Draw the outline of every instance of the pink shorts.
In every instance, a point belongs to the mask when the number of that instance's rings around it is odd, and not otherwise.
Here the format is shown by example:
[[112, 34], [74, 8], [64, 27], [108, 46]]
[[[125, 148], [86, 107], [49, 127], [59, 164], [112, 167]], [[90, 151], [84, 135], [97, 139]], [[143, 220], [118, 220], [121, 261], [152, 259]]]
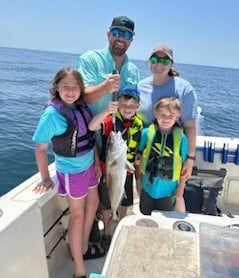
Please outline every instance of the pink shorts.
[[72, 198], [75, 199], [79, 199], [84, 197], [88, 195], [88, 190], [94, 188], [98, 186], [98, 181], [95, 174], [94, 166], [91, 166], [91, 167], [84, 171], [80, 173], [74, 174], [64, 174], [57, 171], [56, 173], [57, 175], [59, 185], [58, 190], [58, 192], [60, 196], [64, 196], [68, 195]]

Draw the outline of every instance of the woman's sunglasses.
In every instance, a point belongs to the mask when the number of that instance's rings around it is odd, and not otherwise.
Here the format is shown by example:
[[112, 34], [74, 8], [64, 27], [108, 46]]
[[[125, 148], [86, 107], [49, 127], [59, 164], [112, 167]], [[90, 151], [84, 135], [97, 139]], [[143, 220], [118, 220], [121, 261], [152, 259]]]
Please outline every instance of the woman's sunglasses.
[[171, 61], [171, 60], [168, 56], [162, 57], [160, 57], [155, 54], [154, 54], [150, 57], [150, 61], [153, 65], [154, 64], [160, 63], [164, 65], [168, 65]]

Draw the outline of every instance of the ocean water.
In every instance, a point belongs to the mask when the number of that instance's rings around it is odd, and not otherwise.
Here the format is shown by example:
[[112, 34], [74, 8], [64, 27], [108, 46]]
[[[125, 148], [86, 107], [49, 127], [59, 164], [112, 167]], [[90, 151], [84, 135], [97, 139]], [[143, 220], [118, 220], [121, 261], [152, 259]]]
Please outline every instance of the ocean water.
[[[78, 54], [61, 53], [53, 52], [5, 48], [0, 47], [0, 196], [2, 195], [29, 177], [37, 172], [34, 154], [34, 145], [31, 139], [43, 108], [43, 104], [49, 99], [49, 93], [50, 83], [56, 72], [61, 68], [65, 66], [76, 66]], [[179, 71], [181, 76], [191, 82], [195, 88], [197, 93], [199, 105], [202, 107], [204, 116], [204, 135], [232, 137], [239, 137], [238, 131], [239, 121], [238, 95], [239, 93], [239, 69], [234, 69], [194, 65], [176, 64], [175, 66]], [[147, 61], [135, 60], [140, 70], [142, 78], [149, 75]], [[53, 162], [53, 157], [51, 151], [49, 151], [49, 162]]]

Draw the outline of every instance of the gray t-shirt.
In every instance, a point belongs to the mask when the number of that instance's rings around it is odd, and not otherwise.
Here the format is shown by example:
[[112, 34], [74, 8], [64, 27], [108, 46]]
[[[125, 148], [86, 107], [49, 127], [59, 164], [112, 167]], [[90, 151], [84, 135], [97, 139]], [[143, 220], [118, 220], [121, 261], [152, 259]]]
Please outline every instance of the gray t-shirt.
[[157, 85], [153, 84], [153, 80], [152, 76], [142, 79], [138, 84], [138, 89], [140, 93], [140, 105], [139, 112], [141, 112], [146, 126], [154, 120], [154, 106], [157, 101], [161, 98], [166, 97], [174, 97], [178, 98], [181, 102], [182, 106], [182, 110], [181, 121], [183, 123], [191, 120], [196, 119], [197, 111], [197, 97], [194, 89], [191, 84], [187, 81], [179, 77], [172, 77], [169, 81], [162, 85]]

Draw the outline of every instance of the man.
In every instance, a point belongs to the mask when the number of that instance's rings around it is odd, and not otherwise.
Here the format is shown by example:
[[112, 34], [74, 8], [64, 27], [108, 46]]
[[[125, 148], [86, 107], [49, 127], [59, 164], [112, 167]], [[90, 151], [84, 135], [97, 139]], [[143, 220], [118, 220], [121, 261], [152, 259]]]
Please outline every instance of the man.
[[[140, 78], [138, 68], [129, 59], [126, 52], [133, 40], [135, 34], [134, 29], [134, 21], [125, 16], [119, 16], [114, 18], [107, 34], [109, 44], [107, 48], [96, 50], [91, 50], [81, 55], [78, 61], [78, 69], [81, 73], [83, 77], [86, 89], [86, 96], [85, 101], [90, 105], [93, 115], [97, 114], [107, 107], [108, 103], [112, 100], [112, 93], [118, 91], [120, 87], [136, 87], [137, 84]], [[117, 74], [111, 74], [116, 70]]]
[[[79, 58], [77, 67], [83, 77], [86, 95], [85, 100], [89, 105], [93, 114], [96, 115], [107, 107], [109, 102], [114, 98], [114, 93], [124, 86], [135, 88], [140, 78], [139, 71], [135, 64], [130, 61], [126, 53], [132, 42], [135, 34], [134, 29], [135, 26], [134, 21], [126, 16], [118, 16], [114, 18], [107, 34], [109, 44], [105, 49], [91, 50], [81, 55]], [[90, 240], [95, 242], [100, 240], [99, 231], [97, 222], [95, 222], [92, 229]], [[100, 200], [104, 195], [104, 189], [99, 186], [100, 196]], [[99, 148], [101, 147], [100, 140], [97, 140]]]

